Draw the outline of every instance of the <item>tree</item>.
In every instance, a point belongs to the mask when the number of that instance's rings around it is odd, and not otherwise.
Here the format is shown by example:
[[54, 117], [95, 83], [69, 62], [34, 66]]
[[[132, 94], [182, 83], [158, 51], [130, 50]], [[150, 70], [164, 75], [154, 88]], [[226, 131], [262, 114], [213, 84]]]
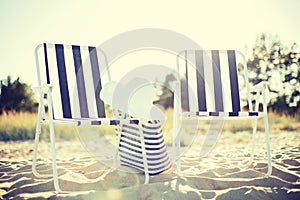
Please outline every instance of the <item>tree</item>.
[[[162, 88], [160, 88], [160, 95], [158, 95], [158, 100], [153, 103], [160, 105], [165, 109], [169, 108], [173, 108], [174, 100], [174, 93], [170, 90], [172, 87], [171, 85], [174, 80], [176, 80], [175, 76], [173, 74], [170, 74], [166, 75], [164, 83]], [[186, 79], [182, 78], [181, 81], [180, 86], [181, 84], [181, 96], [183, 97], [187, 95], [186, 87], [187, 83]], [[185, 98], [180, 99], [182, 100], [181, 105], [182, 103], [182, 108], [183, 110], [187, 110], [187, 107], [188, 103]]]
[[17, 80], [12, 81], [10, 76], [8, 76], [6, 80], [1, 80], [0, 83], [0, 115], [4, 112], [14, 111], [18, 112], [22, 111], [35, 112], [37, 107], [35, 101], [33, 97], [33, 92], [30, 87], [26, 84], [20, 82], [19, 78], [15, 79]]
[[270, 96], [270, 102], [269, 106], [273, 111], [290, 115], [294, 115], [300, 112], [300, 52], [296, 43], [295, 43], [289, 48], [284, 46], [279, 40], [278, 36], [274, 36], [265, 34], [260, 34], [257, 38], [256, 42], [253, 48], [252, 54], [247, 62], [250, 74], [249, 75], [250, 82], [253, 84], [259, 83], [261, 81], [267, 81], [271, 84], [269, 86]]
[[[270, 98], [269, 107], [275, 112], [294, 116], [295, 115], [300, 113], [300, 50], [295, 42], [290, 48], [286, 47], [280, 42], [279, 37], [265, 34], [259, 34], [253, 47], [252, 54], [248, 59], [247, 62], [249, 74], [249, 80], [251, 85], [254, 85], [262, 81], [268, 81], [269, 83]], [[173, 103], [173, 95], [171, 91], [165, 88], [166, 89], [162, 89], [161, 95], [159, 95], [159, 100], [155, 102], [161, 105], [165, 108], [172, 107]], [[167, 75], [164, 85], [168, 86], [172, 80], [171, 75]], [[182, 92], [185, 92], [186, 80], [182, 78], [181, 82]], [[184, 110], [186, 106], [186, 102], [182, 102], [182, 107]], [[187, 94], [182, 93], [182, 97]]]

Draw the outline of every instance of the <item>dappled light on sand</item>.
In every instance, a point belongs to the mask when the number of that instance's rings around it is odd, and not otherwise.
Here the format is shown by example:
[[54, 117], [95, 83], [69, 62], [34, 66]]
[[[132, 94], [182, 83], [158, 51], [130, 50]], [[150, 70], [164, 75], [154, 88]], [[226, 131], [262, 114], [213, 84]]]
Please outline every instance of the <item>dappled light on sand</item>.
[[[157, 176], [151, 178], [149, 184], [144, 185], [144, 173], [132, 173], [122, 170], [111, 170], [88, 153], [79, 141], [57, 141], [59, 180], [64, 193], [60, 194], [55, 194], [52, 179], [36, 179], [31, 172], [33, 141], [0, 143], [0, 152], [1, 156], [0, 167], [0, 197], [7, 199], [11, 198], [40, 199], [113, 199], [117, 200], [122, 199], [247, 199], [299, 199], [300, 195], [299, 183], [300, 177], [300, 135], [296, 132], [282, 132], [271, 135], [273, 169], [272, 176], [267, 179], [263, 177], [267, 169], [267, 165], [264, 160], [265, 154], [265, 148], [260, 149], [252, 165], [246, 166], [250, 153], [246, 139], [251, 136], [243, 133], [234, 134], [230, 133], [223, 133], [214, 150], [205, 158], [199, 159], [199, 147], [190, 147], [182, 157], [182, 177], [178, 177], [175, 172], [175, 164], [173, 168]], [[38, 169], [44, 173], [51, 172], [50, 156], [48, 143], [42, 141], [39, 153], [44, 155], [42, 159], [38, 160]], [[256, 146], [263, 146], [263, 134], [259, 132]], [[240, 179], [245, 176], [249, 179]]]

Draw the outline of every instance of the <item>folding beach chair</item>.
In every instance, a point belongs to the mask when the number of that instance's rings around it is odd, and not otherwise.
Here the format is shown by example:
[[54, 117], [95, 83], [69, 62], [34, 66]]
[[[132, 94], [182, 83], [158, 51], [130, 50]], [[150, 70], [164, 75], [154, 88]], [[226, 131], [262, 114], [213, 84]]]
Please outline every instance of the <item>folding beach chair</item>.
[[[35, 139], [34, 152], [32, 170], [35, 176], [41, 178], [53, 178], [55, 190], [61, 192], [58, 179], [55, 144], [55, 134], [54, 125], [62, 124], [79, 126], [84, 125], [98, 126], [105, 125], [118, 126], [119, 138], [118, 150], [130, 151], [126, 153], [119, 151], [122, 163], [132, 166], [144, 171], [145, 175], [145, 183], [149, 182], [149, 176], [156, 174], [169, 167], [168, 155], [160, 156], [158, 160], [155, 154], [164, 152], [164, 144], [160, 143], [160, 146], [156, 146], [155, 141], [161, 137], [160, 123], [157, 121], [146, 123], [142, 120], [129, 117], [122, 118], [118, 117], [110, 118], [106, 117], [105, 104], [99, 97], [103, 84], [101, 75], [106, 73], [108, 77], [109, 82], [111, 78], [107, 66], [105, 55], [101, 50], [91, 46], [82, 46], [44, 43], [37, 46], [35, 52], [38, 82], [38, 86], [36, 90], [39, 94], [39, 105]], [[40, 174], [37, 170], [37, 153], [42, 124], [49, 125], [52, 159], [52, 168], [53, 172], [51, 175]], [[151, 158], [151, 148], [158, 148], [163, 151], [156, 151]], [[48, 115], [45, 114], [45, 109], [44, 98], [47, 99]], [[131, 133], [134, 137], [129, 136], [124, 133]], [[164, 163], [160, 163], [161, 158], [163, 158]]]
[[[268, 169], [265, 177], [270, 177], [272, 171], [270, 145], [267, 107], [266, 92], [268, 82], [262, 82], [252, 87], [249, 84], [247, 67], [245, 57], [240, 52], [232, 50], [186, 50], [177, 55], [177, 71], [183, 75], [187, 82], [187, 86], [184, 88], [186, 96], [182, 95], [183, 88], [178, 81], [175, 88], [175, 96], [182, 97], [178, 100], [174, 98], [174, 125], [175, 123], [174, 134], [175, 142], [174, 146], [178, 158], [180, 146], [180, 120], [186, 119], [207, 120], [213, 119], [228, 120], [237, 120], [241, 119], [253, 121], [252, 153], [250, 162], [252, 162], [254, 151], [254, 143], [257, 127], [257, 118], [264, 118], [264, 120]], [[240, 74], [244, 75], [245, 91], [248, 107], [248, 111], [242, 111], [241, 107], [241, 98], [243, 91], [240, 84], [243, 80], [239, 80]], [[180, 158], [177, 161], [177, 170], [180, 175]], [[238, 67], [242, 65], [243, 65], [241, 72], [239, 73]], [[259, 110], [259, 104], [262, 104], [262, 111]], [[239, 59], [241, 59], [241, 64]]]

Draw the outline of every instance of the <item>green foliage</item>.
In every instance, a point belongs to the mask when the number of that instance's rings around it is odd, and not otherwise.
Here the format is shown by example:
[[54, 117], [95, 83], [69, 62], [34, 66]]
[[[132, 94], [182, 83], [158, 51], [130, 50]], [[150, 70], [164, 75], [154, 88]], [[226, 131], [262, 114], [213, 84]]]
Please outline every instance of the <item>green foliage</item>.
[[248, 61], [249, 75], [250, 81], [252, 84], [256, 84], [262, 81], [267, 81], [271, 84], [269, 85], [270, 97], [270, 104], [269, 106], [273, 111], [289, 115], [294, 115], [300, 112], [300, 51], [295, 43], [289, 48], [285, 47], [280, 41], [278, 37], [262, 34], [258, 36], [251, 55]]
[[[289, 48], [285, 47], [280, 41], [279, 38], [264, 34], [260, 34], [257, 38], [256, 42], [253, 47], [252, 55], [248, 59], [247, 64], [248, 68], [250, 85], [254, 85], [262, 81], [269, 81], [270, 101], [268, 107], [274, 112], [287, 115], [294, 116], [300, 113], [300, 50], [295, 43]], [[161, 93], [158, 100], [155, 103], [160, 105], [166, 109], [173, 106], [173, 94], [169, 89], [170, 84], [174, 79], [173, 75], [167, 75], [164, 84], [166, 87], [161, 89]], [[186, 96], [186, 79], [181, 79], [181, 86], [182, 96]], [[187, 103], [183, 101], [187, 98], [183, 98], [182, 107], [185, 110]], [[245, 85], [241, 86], [245, 88]]]
[[[171, 85], [174, 80], [176, 80], [173, 74], [168, 74], [165, 79], [164, 83], [164, 87], [159, 88], [161, 91], [159, 96], [158, 94], [158, 100], [153, 103], [162, 106], [164, 109], [173, 108], [174, 98], [174, 94], [171, 90], [172, 86]], [[186, 96], [187, 95], [186, 84], [187, 86], [187, 82], [183, 77], [181, 80], [180, 86], [181, 84], [181, 94], [182, 96]], [[186, 98], [182, 98], [181, 100], [182, 100], [181, 104], [183, 109], [187, 111], [187, 107], [188, 103]]]
[[12, 81], [10, 76], [8, 76], [6, 80], [1, 80], [0, 85], [0, 115], [4, 112], [16, 111], [17, 112], [24, 111], [31, 112], [35, 112], [37, 107], [36, 103], [33, 97], [33, 92], [30, 87], [26, 84], [20, 82], [19, 78], [15, 79], [17, 80]]
[[[165, 80], [163, 86], [159, 86], [161, 87], [156, 89], [160, 90], [160, 94], [158, 96], [158, 100], [153, 102], [156, 104], [161, 106], [165, 109], [171, 108], [173, 107], [173, 103], [174, 95], [171, 91], [171, 82], [175, 80], [176, 80], [173, 74], [168, 74], [165, 78]], [[158, 85], [157, 87], [159, 87]]]

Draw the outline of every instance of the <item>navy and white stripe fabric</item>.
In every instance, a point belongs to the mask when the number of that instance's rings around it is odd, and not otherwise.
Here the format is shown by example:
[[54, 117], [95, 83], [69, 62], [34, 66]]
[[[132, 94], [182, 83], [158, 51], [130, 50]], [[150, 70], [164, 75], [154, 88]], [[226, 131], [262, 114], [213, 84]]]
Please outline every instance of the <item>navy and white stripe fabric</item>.
[[[106, 118], [104, 103], [99, 96], [102, 86], [102, 75], [105, 71], [107, 67], [101, 59], [101, 55], [103, 58], [103, 53], [95, 47], [87, 46], [68, 45], [58, 44], [47, 44], [43, 44], [46, 80], [47, 84], [53, 85], [52, 96], [54, 120], [62, 120], [79, 125], [100, 125], [104, 124], [121, 126], [122, 135], [119, 145], [119, 151], [121, 164], [133, 167], [145, 171], [145, 166], [143, 162], [143, 158], [140, 133], [139, 128], [140, 120], [131, 118], [126, 113], [124, 118], [115, 115], [116, 119], [110, 119]], [[149, 175], [153, 175], [158, 174], [170, 167], [170, 160], [167, 152], [162, 133], [161, 124], [159, 121], [153, 121], [142, 125], [143, 134], [146, 150], [147, 163]]]
[[106, 66], [100, 65], [100, 61], [101, 53], [97, 48], [88, 46], [67, 45], [57, 44], [44, 44], [44, 50], [46, 70], [47, 83], [53, 85], [52, 98], [53, 96], [53, 111], [55, 119], [59, 119], [70, 118], [74, 119], [85, 118], [101, 118], [105, 117], [104, 102], [99, 98], [99, 94], [102, 87], [101, 82], [101, 75], [105, 69]]
[[182, 102], [186, 102], [183, 109], [189, 113], [184, 113], [185, 116], [220, 116], [233, 117], [258, 116], [259, 112], [242, 112], [241, 109], [240, 90], [239, 85], [237, 56], [241, 56], [239, 52], [231, 50], [196, 50], [192, 51], [184, 51], [185, 65], [185, 74], [187, 82], [185, 90], [187, 95], [182, 95]]
[[[150, 176], [156, 175], [170, 168], [171, 164], [170, 160], [164, 140], [163, 135], [161, 124], [159, 121], [154, 120], [142, 124], [142, 128], [145, 146], [146, 155], [148, 171]], [[126, 124], [122, 125], [122, 132], [120, 140], [119, 149], [120, 161], [121, 165], [128, 166], [144, 171], [144, 164], [142, 152], [142, 143], [140, 135], [140, 130], [138, 125]]]

